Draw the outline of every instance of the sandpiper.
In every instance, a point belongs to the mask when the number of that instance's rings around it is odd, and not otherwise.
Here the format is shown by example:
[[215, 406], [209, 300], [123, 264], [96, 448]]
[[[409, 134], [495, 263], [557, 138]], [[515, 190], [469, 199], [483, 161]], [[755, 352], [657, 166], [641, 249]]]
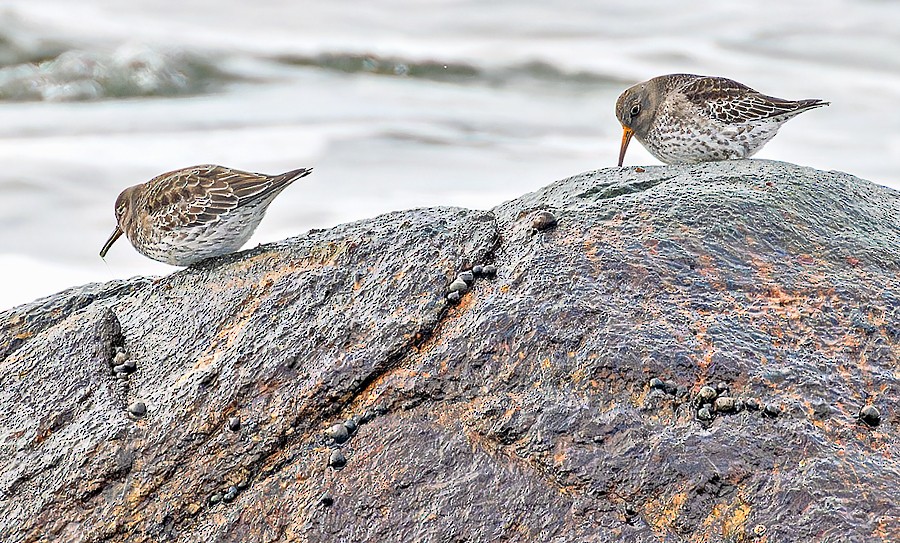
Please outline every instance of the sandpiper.
[[178, 266], [187, 266], [205, 259], [231, 253], [240, 249], [252, 235], [273, 199], [292, 182], [311, 173], [312, 169], [303, 168], [272, 176], [236, 170], [216, 165], [199, 165], [162, 174], [145, 183], [130, 187], [121, 192], [115, 203], [116, 228], [99, 253], [103, 258], [114, 242], [124, 233], [138, 252], [152, 259]]
[[633, 135], [653, 156], [667, 164], [691, 163], [748, 158], [762, 148], [777, 132], [783, 123], [802, 112], [829, 104], [819, 99], [787, 100], [762, 94], [747, 86], [727, 78], [686, 74], [670, 74], [656, 77], [627, 89], [619, 97], [616, 104], [616, 115], [624, 130], [620, 151], [618, 165], [622, 166], [626, 150]]

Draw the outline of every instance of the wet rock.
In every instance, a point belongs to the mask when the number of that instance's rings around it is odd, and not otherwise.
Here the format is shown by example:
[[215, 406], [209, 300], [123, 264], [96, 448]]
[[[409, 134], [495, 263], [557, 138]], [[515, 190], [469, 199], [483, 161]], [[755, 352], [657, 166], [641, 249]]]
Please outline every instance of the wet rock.
[[232, 486], [228, 488], [228, 489], [222, 497], [222, 501], [228, 503], [232, 502], [238, 495], [238, 490], [236, 486]]
[[463, 279], [457, 278], [448, 286], [449, 293], [453, 293], [456, 292], [462, 294], [466, 293], [469, 289], [468, 285]]
[[763, 411], [764, 414], [769, 417], [774, 418], [778, 416], [782, 413], [782, 409], [779, 405], [772, 403], [767, 403]]
[[128, 406], [128, 412], [132, 417], [137, 418], [141, 418], [145, 416], [147, 412], [146, 404], [142, 401], [136, 401]]
[[557, 226], [557, 219], [555, 215], [548, 211], [540, 211], [534, 215], [532, 222], [532, 228], [536, 231], [542, 231]]
[[704, 386], [698, 391], [697, 398], [700, 404], [713, 402], [717, 395], [716, 390], [709, 386]]
[[346, 465], [347, 461], [346, 457], [340, 449], [335, 449], [331, 451], [329, 458], [328, 465], [334, 469], [338, 470], [342, 468]]
[[708, 421], [713, 419], [712, 415], [711, 410], [707, 407], [701, 407], [697, 412], [697, 418], [702, 421]]
[[376, 418], [379, 414], [376, 410], [372, 409], [367, 409], [358, 419], [359, 424], [366, 424], [370, 422]]
[[879, 425], [881, 421], [881, 416], [880, 412], [876, 407], [871, 405], [867, 405], [860, 410], [859, 419], [866, 424], [870, 426], [874, 427]]
[[484, 270], [484, 266], [480, 265], [474, 265], [471, 271], [475, 277], [479, 277], [483, 275]]
[[492, 278], [496, 276], [497, 272], [497, 266], [490, 264], [483, 267], [483, 275], [488, 278]]
[[731, 413], [736, 411], [736, 402], [735, 398], [726, 396], [721, 396], [716, 399], [714, 403], [715, 411], [725, 413]]
[[349, 432], [347, 427], [343, 424], [335, 424], [328, 428], [325, 432], [326, 436], [332, 440], [336, 443], [340, 444], [346, 442], [349, 438]]
[[241, 420], [238, 416], [233, 416], [228, 419], [227, 424], [230, 431], [234, 432], [238, 432], [241, 428]]
[[[849, 176], [758, 160], [601, 171], [564, 180], [484, 212], [449, 208], [405, 211], [297, 236], [153, 278], [82, 286], [0, 313], [0, 541], [265, 541], [275, 539], [387, 541], [531, 541], [748, 541], [756, 524], [768, 528], [761, 541], [900, 541], [890, 517], [900, 483], [899, 425], [890, 423], [900, 404], [896, 356], [900, 301], [900, 199], [896, 192]], [[733, 389], [715, 396], [756, 395], [793, 407], [789, 417], [699, 415], [698, 388], [722, 380]], [[447, 284], [471, 264], [502, 263], [500, 280], [478, 279], [479, 292], [463, 310], [447, 311]], [[347, 413], [366, 421], [342, 451], [348, 469], [329, 468], [333, 443], [320, 434]], [[846, 408], [865, 391], [876, 392], [882, 422], [874, 433], [847, 427]], [[551, 234], [528, 238], [521, 210], [554, 209], [566, 222]], [[139, 353], [140, 378], [120, 382], [111, 376], [114, 354], [126, 336], [131, 353]], [[679, 383], [682, 390], [642, 412], [651, 376]], [[154, 409], [153, 423], [131, 421], [122, 408], [139, 397]], [[813, 399], [841, 410], [824, 423], [805, 416]], [[230, 503], [221, 502], [233, 481], [253, 480]], [[222, 425], [239, 408], [243, 419], [240, 438]], [[872, 334], [853, 326], [853, 312], [866, 316]], [[335, 506], [317, 506], [325, 489], [333, 489]], [[374, 420], [364, 414], [372, 404], [385, 407]], [[190, 504], [217, 496], [218, 503]]]
[[357, 431], [358, 425], [356, 419], [350, 418], [343, 423], [350, 436]]

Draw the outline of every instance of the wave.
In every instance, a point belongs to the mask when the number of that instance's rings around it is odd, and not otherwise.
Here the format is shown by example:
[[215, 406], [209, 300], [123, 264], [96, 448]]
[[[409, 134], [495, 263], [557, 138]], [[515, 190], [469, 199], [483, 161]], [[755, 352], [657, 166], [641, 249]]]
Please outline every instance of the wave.
[[[7, 31], [0, 35], [0, 68], [26, 63], [36, 63], [52, 59], [66, 50], [64, 45], [53, 40], [27, 34], [20, 30], [19, 32]], [[0, 16], [0, 27], [17, 28], [22, 26], [21, 22], [8, 16]]]
[[544, 61], [533, 61], [497, 67], [478, 66], [467, 63], [432, 60], [415, 60], [398, 57], [386, 57], [370, 54], [346, 53], [322, 53], [313, 55], [281, 55], [271, 58], [276, 62], [296, 66], [311, 67], [350, 74], [365, 73], [396, 77], [405, 77], [457, 83], [484, 84], [495, 86], [518, 83], [524, 79], [536, 82], [558, 82], [568, 84], [596, 85], [601, 84], [621, 84], [629, 82], [618, 77], [587, 71], [567, 71]]
[[60, 46], [47, 45], [37, 49], [26, 49], [8, 39], [0, 38], [0, 57], [7, 64], [0, 69], [0, 101], [77, 101], [133, 97], [194, 95], [214, 90], [235, 77], [219, 69], [213, 61], [198, 55], [181, 52], [163, 52], [146, 47], [122, 46], [110, 53], [91, 52], [80, 50], [65, 50]]

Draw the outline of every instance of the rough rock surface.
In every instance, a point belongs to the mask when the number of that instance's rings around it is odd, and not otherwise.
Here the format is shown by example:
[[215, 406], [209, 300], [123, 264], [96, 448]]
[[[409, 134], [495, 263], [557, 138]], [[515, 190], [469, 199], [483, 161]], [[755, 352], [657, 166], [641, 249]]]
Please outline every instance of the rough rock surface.
[[[692, 166], [609, 169], [565, 179], [487, 212], [445, 208], [405, 211], [306, 235], [215, 260], [154, 280], [142, 279], [76, 288], [0, 313], [0, 540], [5, 542], [196, 541], [390, 541], [394, 542], [581, 541], [691, 542], [900, 541], [900, 364], [900, 193], [846, 175], [760, 160]], [[446, 298], [449, 283], [474, 264], [496, 264], [496, 278], [478, 277], [456, 305]], [[877, 407], [881, 424], [872, 427], [857, 418], [866, 405]], [[703, 406], [696, 395], [707, 384], [725, 401]], [[537, 210], [551, 211], [559, 223], [532, 218]], [[143, 417], [128, 409], [140, 400], [147, 408]], [[136, 372], [121, 370], [125, 358], [136, 362]], [[346, 433], [332, 426], [352, 418]]]

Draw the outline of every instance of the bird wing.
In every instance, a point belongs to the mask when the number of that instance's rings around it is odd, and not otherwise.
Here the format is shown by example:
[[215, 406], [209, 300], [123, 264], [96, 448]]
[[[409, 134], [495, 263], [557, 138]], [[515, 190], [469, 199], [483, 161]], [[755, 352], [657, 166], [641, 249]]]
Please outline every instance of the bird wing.
[[819, 100], [807, 100], [793, 101], [764, 95], [747, 86], [727, 78], [709, 76], [696, 78], [687, 82], [680, 90], [689, 101], [708, 113], [710, 117], [724, 123], [742, 123], [758, 120], [794, 115], [812, 107], [827, 104]]
[[183, 226], [193, 226], [218, 221], [220, 216], [237, 208], [269, 196], [273, 197], [295, 180], [309, 174], [312, 169], [300, 169], [274, 176], [241, 171], [215, 165], [202, 165], [162, 174], [148, 183], [154, 188], [148, 199], [149, 213], [158, 223]]

